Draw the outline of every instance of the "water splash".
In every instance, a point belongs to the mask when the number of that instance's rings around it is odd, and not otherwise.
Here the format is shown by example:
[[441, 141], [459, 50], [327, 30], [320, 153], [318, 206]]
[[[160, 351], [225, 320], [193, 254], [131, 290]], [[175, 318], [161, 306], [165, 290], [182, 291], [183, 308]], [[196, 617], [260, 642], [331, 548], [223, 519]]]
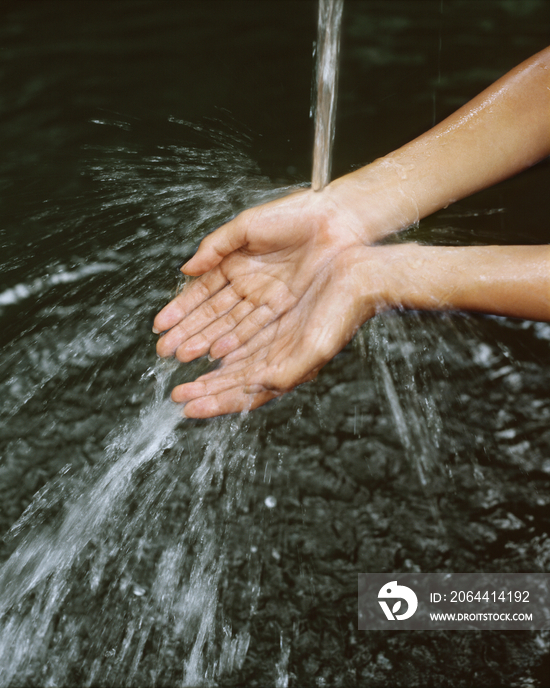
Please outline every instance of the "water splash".
[[284, 638], [281, 632], [280, 641], [280, 656], [276, 666], [276, 671], [275, 688], [288, 688], [289, 684], [289, 674], [288, 667], [290, 655], [290, 643], [288, 639]]
[[[75, 265], [55, 263], [45, 267], [43, 275], [4, 292], [3, 306], [20, 311], [21, 331], [2, 352], [2, 419], [16, 431], [35, 405], [63, 406], [62, 415], [43, 415], [26, 442], [30, 473], [37, 474], [36, 462], [46, 460], [40, 445], [57, 432], [69, 463], [56, 478], [41, 489], [8, 534], [5, 550], [11, 553], [0, 570], [0, 683], [130, 685], [169, 681], [170, 685], [201, 685], [242, 666], [250, 640], [247, 624], [232, 631], [229, 619], [224, 616], [220, 590], [227, 572], [228, 547], [240, 527], [236, 515], [255, 474], [255, 433], [245, 433], [246, 417], [202, 425], [183, 420], [178, 408], [167, 399], [169, 391], [183, 377], [195, 377], [206, 364], [200, 362], [185, 368], [164, 360], [143, 373], [137, 394], [134, 378], [145, 362], [142, 325], [167, 294], [155, 287], [155, 274], [184, 255], [204, 232], [245, 207], [281, 195], [256, 170], [239, 145], [205, 127], [194, 127], [209, 147], [159, 145], [154, 155], [140, 157], [128, 146], [89, 148], [87, 171], [93, 182], [93, 196], [64, 211], [64, 225], [88, 223], [87, 242], [110, 228], [116, 241]], [[97, 421], [104, 408], [107, 415], [127, 406], [129, 418], [113, 430], [103, 449]], [[25, 471], [18, 463], [21, 441], [10, 443], [1, 468], [5, 485]], [[248, 588], [242, 595], [241, 603], [253, 611], [259, 595], [259, 568], [251, 563]], [[103, 371], [106, 359], [119, 362], [116, 381]], [[43, 214], [42, 222], [55, 224], [59, 210]], [[87, 466], [79, 461], [78, 445], [84, 443]], [[143, 406], [137, 419], [132, 406]]]
[[[45, 488], [8, 535], [17, 541], [17, 547], [0, 572], [0, 657], [0, 683], [7, 686], [16, 677], [56, 686], [74, 680], [75, 664], [83, 662], [85, 685], [143, 683], [144, 665], [151, 663], [144, 647], [152, 642], [164, 659], [178, 661], [175, 648], [179, 648], [181, 667], [180, 685], [197, 686], [242, 665], [250, 639], [246, 628], [233, 636], [227, 622], [223, 628], [223, 641], [219, 639], [220, 619], [219, 591], [232, 521], [250, 476], [254, 476], [255, 450], [251, 436], [243, 443], [242, 418], [220, 421], [204, 441], [204, 449], [193, 454], [185, 441], [180, 410], [166, 399], [176, 364], [161, 362], [149, 373], [156, 379], [154, 400], [109, 444], [104, 463], [89, 474], [58, 482]], [[168, 540], [159, 545], [155, 540], [168, 525], [176, 490], [184, 487], [187, 499], [186, 515]], [[77, 610], [85, 598], [88, 607], [84, 620]], [[146, 571], [144, 553], [155, 563], [154, 570]], [[156, 664], [149, 669], [156, 675], [163, 673]], [[81, 647], [85, 638], [90, 639], [89, 647]]]
[[340, 29], [343, 7], [343, 0], [319, 0], [318, 32], [316, 71], [317, 93], [315, 112], [315, 125], [312, 182], [312, 189], [319, 192], [329, 183], [332, 159], [332, 151], [334, 139], [337, 92], [337, 73], [340, 36]]
[[[99, 586], [108, 555], [103, 546], [103, 541], [109, 542], [109, 524], [122, 519], [135, 488], [136, 474], [147, 467], [155, 458], [173, 447], [178, 440], [174, 430], [181, 419], [163, 398], [167, 375], [159, 376], [155, 399], [134, 426], [128, 428], [108, 447], [105, 467], [89, 486], [84, 487], [78, 479], [61, 505], [57, 520], [46, 519], [46, 511], [54, 507], [47, 490], [38, 497], [9, 534], [13, 537], [24, 533], [18, 547], [2, 568], [0, 575], [1, 604], [0, 615], [4, 620], [1, 636], [3, 661], [0, 675], [4, 684], [8, 684], [22, 664], [44, 655], [51, 638], [52, 620], [62, 606], [71, 588], [70, 578], [88, 549], [92, 546], [90, 586], [95, 589]], [[124, 549], [128, 535], [139, 525], [134, 519], [125, 525], [119, 548]], [[151, 480], [150, 500], [158, 499], [158, 475]], [[36, 527], [41, 520], [43, 524], [39, 531]], [[27, 526], [32, 526], [32, 531], [25, 533]], [[27, 613], [21, 616], [22, 608]]]
[[[421, 367], [418, 363], [418, 347], [413, 338], [415, 329], [404, 321], [402, 314], [389, 314], [386, 318], [375, 320], [368, 329], [369, 347], [372, 353], [375, 378], [381, 398], [385, 399], [397, 433], [410, 462], [415, 467], [421, 484], [426, 487], [429, 481], [440, 468], [440, 446], [443, 424], [435, 398], [427, 391], [434, 378], [426, 370], [427, 361], [423, 359]], [[436, 328], [420, 328], [420, 334], [431, 342], [434, 351], [439, 357], [439, 363], [445, 372], [441, 347], [441, 343], [437, 341]]]

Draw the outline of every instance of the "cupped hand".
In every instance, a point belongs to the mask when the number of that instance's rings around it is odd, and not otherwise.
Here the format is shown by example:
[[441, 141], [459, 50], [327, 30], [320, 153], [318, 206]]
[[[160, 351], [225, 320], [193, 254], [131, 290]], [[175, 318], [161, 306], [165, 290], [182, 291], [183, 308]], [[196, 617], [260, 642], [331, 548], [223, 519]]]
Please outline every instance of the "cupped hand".
[[186, 404], [184, 412], [187, 417], [206, 418], [255, 408], [301, 384], [314, 378], [320, 369], [348, 343], [358, 328], [387, 303], [386, 286], [381, 267], [380, 255], [385, 249], [360, 246], [349, 246], [339, 252], [321, 266], [299, 296], [294, 296], [294, 303], [283, 315], [259, 331], [245, 344], [222, 359], [220, 367], [192, 382], [177, 386], [172, 393], [172, 400]]
[[[163, 333], [157, 344], [157, 352], [162, 356], [174, 355], [183, 363], [209, 353], [212, 358], [222, 358], [245, 344], [262, 330], [295, 307], [312, 288], [319, 275], [338, 254], [347, 249], [363, 246], [364, 231], [358, 219], [328, 188], [321, 192], [303, 190], [269, 203], [245, 211], [204, 239], [195, 255], [182, 269], [185, 274], [198, 277], [158, 314], [154, 323], [154, 331]], [[279, 332], [280, 324], [270, 328], [269, 333]], [[284, 327], [291, 328], [290, 322], [285, 321]]]

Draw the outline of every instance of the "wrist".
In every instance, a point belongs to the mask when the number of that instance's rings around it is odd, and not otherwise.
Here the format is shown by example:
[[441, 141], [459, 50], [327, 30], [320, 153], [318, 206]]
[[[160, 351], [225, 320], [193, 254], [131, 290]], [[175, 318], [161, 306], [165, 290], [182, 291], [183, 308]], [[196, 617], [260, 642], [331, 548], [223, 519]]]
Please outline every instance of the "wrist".
[[406, 228], [418, 222], [421, 217], [417, 202], [411, 190], [408, 178], [411, 172], [406, 165], [397, 162], [390, 154], [368, 165], [335, 180], [325, 189], [325, 193], [333, 199], [335, 203], [347, 213], [351, 213], [360, 230], [361, 238], [365, 244], [371, 244], [381, 240], [392, 233]]
[[417, 263], [421, 263], [421, 256], [416, 255], [417, 244], [408, 243], [383, 246], [365, 246], [358, 250], [356, 265], [346, 265], [349, 282], [357, 286], [356, 292], [361, 302], [361, 310], [364, 311], [365, 320], [377, 313], [395, 308], [412, 307], [410, 283], [415, 281], [409, 276], [415, 271]]
[[369, 272], [376, 277], [380, 299], [387, 308], [399, 308], [419, 310], [465, 310], [538, 320], [550, 320], [550, 246], [492, 246], [470, 247], [436, 247], [407, 243], [377, 247], [371, 247], [369, 257], [370, 267], [366, 267], [365, 280]]
[[375, 284], [377, 310], [384, 310], [396, 308], [413, 309], [431, 309], [439, 306], [437, 285], [433, 282], [434, 276], [429, 251], [430, 247], [424, 247], [414, 243], [407, 243], [384, 246], [364, 247], [368, 254], [368, 258], [363, 267], [363, 277], [367, 286], [365, 294], [372, 294], [372, 289]]

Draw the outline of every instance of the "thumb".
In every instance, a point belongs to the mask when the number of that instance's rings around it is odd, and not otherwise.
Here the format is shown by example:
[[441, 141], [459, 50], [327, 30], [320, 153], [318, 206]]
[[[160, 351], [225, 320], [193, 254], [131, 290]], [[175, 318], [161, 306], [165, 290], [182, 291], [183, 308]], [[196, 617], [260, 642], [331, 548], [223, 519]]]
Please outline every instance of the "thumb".
[[196, 253], [189, 261], [182, 266], [181, 271], [185, 274], [192, 276], [199, 276], [210, 270], [219, 264], [226, 256], [247, 244], [247, 236], [246, 225], [240, 214], [237, 217], [222, 226], [207, 236], [202, 240]]

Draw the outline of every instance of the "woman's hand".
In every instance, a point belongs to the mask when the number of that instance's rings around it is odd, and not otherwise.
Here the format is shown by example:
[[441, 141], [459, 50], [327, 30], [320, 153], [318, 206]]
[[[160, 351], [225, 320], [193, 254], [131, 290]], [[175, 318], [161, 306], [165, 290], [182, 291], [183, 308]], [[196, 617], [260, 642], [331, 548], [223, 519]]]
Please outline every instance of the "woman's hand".
[[186, 403], [185, 416], [203, 418], [255, 408], [301, 384], [314, 378], [322, 367], [347, 344], [361, 325], [379, 311], [394, 307], [428, 310], [461, 309], [540, 320], [550, 320], [550, 246], [433, 247], [403, 244], [377, 247], [353, 246], [343, 249], [317, 271], [304, 291], [281, 317], [260, 331], [245, 344], [223, 359], [219, 368], [193, 382], [175, 387], [172, 396], [174, 401]]
[[192, 382], [178, 386], [173, 390], [172, 400], [185, 403], [186, 417], [205, 418], [255, 408], [301, 384], [314, 378], [322, 366], [334, 357], [351, 339], [359, 327], [386, 304], [385, 284], [378, 269], [377, 251], [385, 250], [354, 245], [341, 250], [331, 258], [318, 266], [306, 283], [300, 283], [301, 294], [292, 296], [292, 304], [283, 315], [256, 333], [247, 343], [223, 358], [220, 368]]
[[184, 363], [209, 353], [212, 358], [221, 358], [245, 344], [262, 329], [296, 306], [335, 257], [348, 249], [363, 247], [364, 242], [378, 238], [375, 231], [366, 229], [349, 208], [342, 204], [337, 193], [329, 187], [322, 192], [299, 191], [281, 199], [246, 211], [205, 238], [194, 257], [181, 269], [185, 274], [199, 277], [189, 285], [157, 315], [154, 325], [155, 332], [165, 332], [158, 341], [157, 350], [160, 356], [175, 356]]

